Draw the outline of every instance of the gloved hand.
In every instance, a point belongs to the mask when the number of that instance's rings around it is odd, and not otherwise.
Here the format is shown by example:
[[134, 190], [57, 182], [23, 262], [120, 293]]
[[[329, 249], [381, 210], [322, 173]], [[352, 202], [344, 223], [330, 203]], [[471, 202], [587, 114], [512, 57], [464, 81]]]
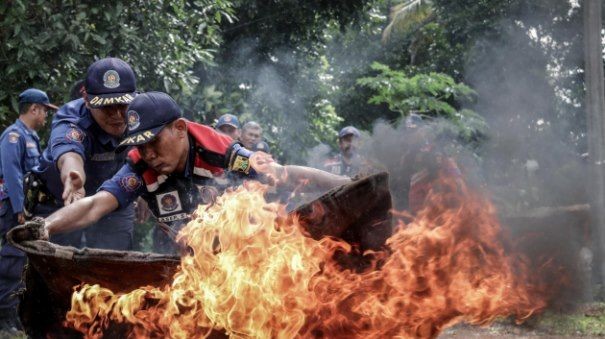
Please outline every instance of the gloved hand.
[[40, 217], [36, 217], [26, 223], [18, 226], [9, 231], [7, 235], [7, 239], [12, 243], [20, 243], [24, 241], [41, 240], [48, 240], [49, 236], [47, 231], [45, 228], [45, 220]]
[[230, 147], [227, 151], [226, 156], [226, 162], [225, 166], [229, 171], [243, 173], [250, 176], [254, 176], [256, 174], [250, 162], [250, 158], [255, 153], [243, 147], [241, 143], [235, 141]]

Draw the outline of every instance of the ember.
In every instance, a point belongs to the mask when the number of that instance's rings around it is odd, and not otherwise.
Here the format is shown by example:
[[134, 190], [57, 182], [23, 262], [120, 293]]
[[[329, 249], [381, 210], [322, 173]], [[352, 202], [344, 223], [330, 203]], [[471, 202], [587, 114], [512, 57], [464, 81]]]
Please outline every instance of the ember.
[[457, 323], [486, 324], [498, 317], [513, 316], [520, 322], [546, 307], [546, 291], [530, 273], [527, 261], [520, 255], [506, 252], [495, 209], [486, 197], [471, 190], [462, 183], [450, 178], [442, 178], [428, 196], [425, 208], [414, 217], [401, 213], [394, 213], [398, 223], [397, 231], [388, 241], [389, 253], [365, 251], [364, 256], [371, 264], [361, 272], [345, 269], [334, 259], [338, 253], [355, 251], [348, 243], [326, 238], [317, 241], [303, 235], [296, 220], [287, 219], [283, 205], [265, 203], [262, 185], [250, 183], [219, 198], [217, 205], [198, 207], [197, 218], [181, 231], [179, 239], [193, 250], [184, 257], [171, 285], [162, 288], [144, 287], [126, 294], [117, 295], [97, 285], [82, 285], [75, 290], [66, 323], [91, 338], [100, 337], [114, 325], [129, 325], [131, 337], [165, 337], [183, 338], [209, 335], [214, 328], [234, 337], [273, 337], [288, 338], [297, 336], [354, 337], [434, 337], [442, 330]]

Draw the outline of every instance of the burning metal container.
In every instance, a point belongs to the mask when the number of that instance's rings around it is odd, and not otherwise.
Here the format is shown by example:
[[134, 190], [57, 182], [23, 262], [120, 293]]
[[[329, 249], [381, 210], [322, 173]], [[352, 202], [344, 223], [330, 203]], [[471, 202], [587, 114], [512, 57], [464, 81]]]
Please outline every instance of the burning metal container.
[[[78, 249], [56, 245], [45, 241], [35, 240], [16, 242], [13, 238], [14, 230], [7, 234], [8, 241], [27, 254], [29, 263], [24, 273], [25, 290], [21, 297], [20, 316], [27, 335], [34, 337], [80, 337], [81, 334], [64, 326], [65, 315], [69, 309], [74, 287], [84, 283], [89, 284], [98, 284], [117, 293], [126, 292], [144, 286], [160, 287], [170, 283], [180, 264], [180, 258], [176, 256], [147, 253], [91, 249]], [[380, 173], [332, 190], [312, 202], [303, 205], [288, 214], [288, 218], [296, 218], [306, 234], [315, 239], [319, 239], [325, 236], [337, 237], [359, 245], [361, 249], [380, 249], [392, 232], [392, 224], [389, 212], [391, 208], [391, 198], [388, 186], [388, 174]], [[111, 335], [127, 333], [126, 329], [116, 326], [112, 330]]]

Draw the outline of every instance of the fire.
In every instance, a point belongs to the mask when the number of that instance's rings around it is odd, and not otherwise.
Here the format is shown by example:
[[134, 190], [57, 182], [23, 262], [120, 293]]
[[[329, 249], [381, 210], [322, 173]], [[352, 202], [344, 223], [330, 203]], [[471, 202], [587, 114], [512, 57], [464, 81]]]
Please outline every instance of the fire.
[[[325, 238], [319, 241], [304, 236], [296, 220], [288, 219], [283, 206], [264, 202], [262, 185], [249, 183], [220, 197], [215, 205], [199, 206], [196, 218], [179, 233], [179, 241], [191, 250], [183, 256], [180, 269], [170, 286], [141, 288], [126, 294], [116, 294], [99, 286], [84, 285], [76, 288], [65, 324], [92, 338], [100, 337], [120, 326], [128, 326], [130, 337], [164, 337], [183, 338], [208, 336], [214, 329], [235, 337], [275, 337], [282, 338], [319, 336], [328, 337], [434, 337], [445, 328], [461, 322], [484, 325], [499, 317], [513, 316], [520, 322], [546, 307], [546, 295], [542, 284], [531, 274], [527, 259], [504, 246], [496, 211], [487, 198], [454, 179], [440, 178], [429, 194], [425, 208], [414, 217], [401, 213], [394, 213], [398, 229], [387, 242], [388, 250], [354, 255], [355, 248], [343, 242]], [[348, 253], [364, 264], [354, 270], [343, 268], [341, 258]]]

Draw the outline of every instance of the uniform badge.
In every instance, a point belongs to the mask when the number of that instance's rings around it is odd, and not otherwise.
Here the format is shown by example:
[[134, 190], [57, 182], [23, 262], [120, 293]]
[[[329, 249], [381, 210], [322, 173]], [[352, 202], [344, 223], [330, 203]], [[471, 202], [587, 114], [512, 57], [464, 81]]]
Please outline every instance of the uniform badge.
[[121, 85], [120, 84], [120, 78], [118, 73], [114, 70], [109, 70], [104, 73], [103, 77], [104, 85], [107, 88], [116, 88]]
[[14, 132], [9, 132], [8, 137], [9, 144], [10, 143], [17, 143], [19, 139], [20, 135], [18, 133]]
[[249, 158], [239, 155], [237, 155], [233, 163], [231, 170], [241, 172], [248, 174], [250, 169], [250, 165]]
[[133, 110], [129, 110], [127, 114], [127, 121], [129, 130], [131, 131], [137, 128], [140, 124], [140, 118], [137, 112]]
[[129, 192], [133, 192], [140, 188], [142, 186], [142, 182], [141, 181], [137, 176], [133, 174], [130, 174], [120, 179], [120, 186], [125, 190]]
[[81, 131], [77, 129], [72, 127], [66, 134], [66, 138], [69, 140], [80, 143], [84, 140], [84, 135]]
[[180, 199], [177, 191], [172, 191], [170, 192], [156, 195], [156, 197], [159, 209], [161, 215], [182, 210]]

